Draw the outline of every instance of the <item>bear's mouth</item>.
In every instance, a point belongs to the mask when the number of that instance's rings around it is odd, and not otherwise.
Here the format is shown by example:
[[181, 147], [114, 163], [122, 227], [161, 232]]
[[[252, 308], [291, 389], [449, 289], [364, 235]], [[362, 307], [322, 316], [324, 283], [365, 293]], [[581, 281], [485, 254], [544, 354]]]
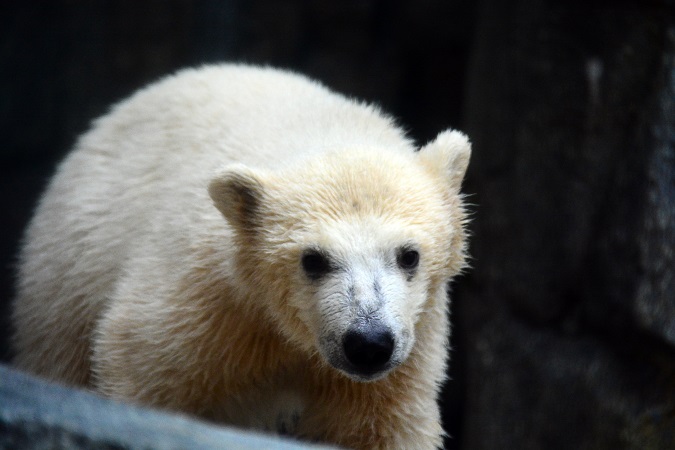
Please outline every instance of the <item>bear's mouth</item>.
[[399, 364], [389, 364], [385, 367], [383, 367], [378, 370], [365, 370], [354, 367], [348, 364], [345, 364], [340, 366], [335, 365], [333, 366], [348, 376], [350, 379], [361, 382], [370, 382], [379, 380], [387, 376], [392, 369]]

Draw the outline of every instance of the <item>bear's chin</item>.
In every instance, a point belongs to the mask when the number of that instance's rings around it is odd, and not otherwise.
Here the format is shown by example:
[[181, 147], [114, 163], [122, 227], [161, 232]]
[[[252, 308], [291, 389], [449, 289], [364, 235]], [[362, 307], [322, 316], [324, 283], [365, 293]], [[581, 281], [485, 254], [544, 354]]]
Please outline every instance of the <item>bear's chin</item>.
[[375, 382], [383, 379], [387, 377], [392, 370], [390, 369], [373, 373], [367, 373], [351, 372], [344, 370], [338, 369], [342, 373], [348, 377], [349, 379], [357, 382], [366, 383]]
[[377, 370], [359, 370], [348, 362], [341, 358], [337, 361], [328, 361], [331, 366], [349, 379], [353, 381], [364, 383], [379, 381], [385, 378], [401, 364], [392, 360], [387, 365], [382, 367]]

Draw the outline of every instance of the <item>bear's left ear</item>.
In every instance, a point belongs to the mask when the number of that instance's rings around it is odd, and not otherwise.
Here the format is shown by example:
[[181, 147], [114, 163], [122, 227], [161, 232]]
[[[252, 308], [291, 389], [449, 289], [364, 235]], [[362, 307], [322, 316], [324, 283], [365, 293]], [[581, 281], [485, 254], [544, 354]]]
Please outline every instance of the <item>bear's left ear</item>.
[[437, 173], [448, 181], [451, 189], [455, 192], [458, 192], [467, 169], [471, 153], [471, 145], [467, 136], [460, 132], [455, 130], [446, 130], [438, 134], [434, 140], [428, 143], [420, 149], [419, 156], [420, 160], [432, 171]]
[[263, 186], [260, 175], [243, 164], [236, 164], [228, 167], [210, 182], [208, 188], [209, 194], [217, 208], [223, 215], [234, 229], [240, 232], [251, 232], [258, 226], [259, 209], [262, 201], [263, 192]]

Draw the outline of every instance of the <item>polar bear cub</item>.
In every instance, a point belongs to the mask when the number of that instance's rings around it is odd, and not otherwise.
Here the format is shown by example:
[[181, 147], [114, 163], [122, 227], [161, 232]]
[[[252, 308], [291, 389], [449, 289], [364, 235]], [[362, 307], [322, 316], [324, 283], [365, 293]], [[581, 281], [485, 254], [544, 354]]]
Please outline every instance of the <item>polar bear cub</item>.
[[447, 130], [417, 151], [401, 129], [375, 107], [348, 99], [298, 74], [242, 65], [220, 65], [182, 71], [138, 92], [95, 123], [61, 165], [42, 198], [26, 234], [20, 258], [18, 293], [14, 306], [16, 364], [26, 370], [68, 384], [85, 386], [117, 399], [188, 413], [210, 420], [356, 448], [437, 448], [443, 444], [437, 397], [445, 373], [449, 334], [447, 284], [465, 266], [465, 213], [459, 189], [471, 154], [468, 139], [460, 132]]

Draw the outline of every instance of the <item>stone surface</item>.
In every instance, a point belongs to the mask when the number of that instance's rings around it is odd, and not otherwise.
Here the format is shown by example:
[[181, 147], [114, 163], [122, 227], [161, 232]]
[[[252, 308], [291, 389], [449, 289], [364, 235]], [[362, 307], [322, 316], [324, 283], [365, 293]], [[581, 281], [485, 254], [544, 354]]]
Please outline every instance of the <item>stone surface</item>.
[[638, 3], [575, 2], [522, 0], [513, 2], [485, 1], [481, 9], [467, 96], [467, 128], [475, 144], [469, 183], [478, 204], [473, 239], [474, 272], [458, 300], [456, 319], [466, 343], [467, 385], [463, 448], [479, 449], [502, 448], [668, 448], [675, 445], [675, 295], [673, 250], [675, 243], [674, 91], [675, 24], [666, 12], [668, 2]]
[[45, 382], [0, 365], [0, 449], [39, 449], [52, 448], [85, 449], [93, 448], [112, 449], [236, 449], [244, 450], [267, 449], [301, 450], [306, 449], [327, 449], [330, 447], [305, 445], [290, 440], [243, 432], [229, 428], [219, 427], [196, 421], [184, 416], [174, 415], [113, 402], [91, 394]]

